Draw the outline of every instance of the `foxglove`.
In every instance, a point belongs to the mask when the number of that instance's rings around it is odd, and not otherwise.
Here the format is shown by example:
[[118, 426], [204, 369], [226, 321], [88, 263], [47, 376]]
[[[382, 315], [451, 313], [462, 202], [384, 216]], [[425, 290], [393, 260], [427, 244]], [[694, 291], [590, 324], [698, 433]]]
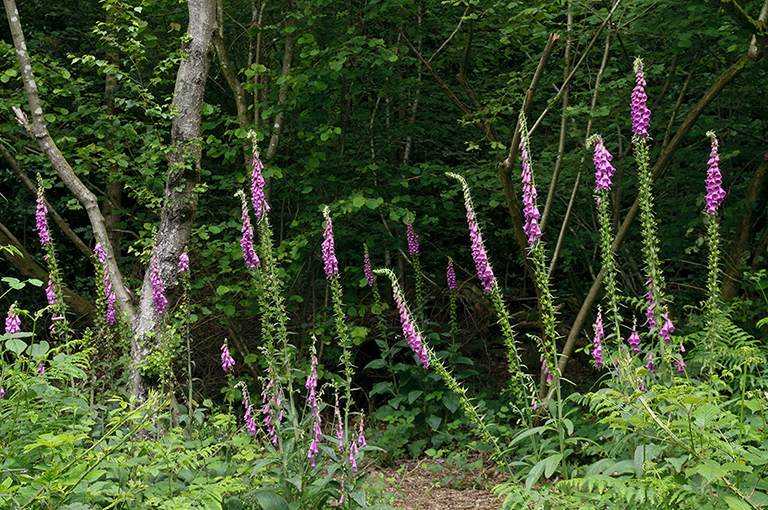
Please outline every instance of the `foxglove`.
[[650, 110], [646, 107], [647, 96], [644, 90], [646, 83], [644, 77], [642, 60], [638, 58], [634, 61], [635, 79], [636, 85], [631, 96], [631, 107], [632, 131], [634, 135], [644, 138], [648, 136], [648, 131], [650, 115]]
[[187, 254], [188, 253], [182, 253], [179, 258], [178, 268], [180, 273], [184, 273], [188, 271], [189, 271], [189, 258]]
[[365, 246], [364, 265], [364, 273], [368, 286], [373, 287], [374, 283], [374, 274], [373, 276], [372, 266], [369, 254], [367, 245]]
[[44, 202], [42, 187], [38, 187], [37, 194], [36, 221], [36, 226], [41, 244], [44, 247], [51, 243], [50, 234], [48, 226], [46, 214], [47, 214], [47, 208]]
[[409, 220], [407, 224], [407, 229], [406, 233], [409, 252], [412, 256], [419, 256], [419, 248], [418, 237], [413, 228], [411, 221]]
[[259, 158], [259, 154], [254, 145], [252, 163], [253, 169], [251, 177], [251, 184], [252, 202], [257, 223], [261, 218], [263, 212], [268, 212], [270, 209], [266, 201], [265, 192], [265, 179], [262, 173], [264, 167]]
[[20, 318], [16, 312], [14, 303], [9, 309], [8, 314], [5, 321], [5, 333], [9, 335], [15, 334], [21, 332], [21, 322]]
[[324, 239], [322, 243], [322, 255], [324, 263], [324, 267], [327, 278], [331, 278], [335, 274], [339, 274], [338, 263], [335, 255], [335, 251], [333, 234], [333, 230], [329, 207], [326, 206], [323, 211], [326, 223], [324, 234]]
[[235, 361], [229, 352], [228, 347], [225, 342], [221, 347], [222, 352], [221, 356], [222, 364], [222, 369], [226, 372], [235, 365]]
[[150, 277], [153, 301], [157, 315], [162, 315], [165, 310], [167, 304], [167, 300], [164, 294], [165, 293], [164, 284], [160, 274], [157, 258], [154, 252], [151, 259]]
[[603, 363], [602, 355], [603, 351], [601, 343], [604, 337], [604, 331], [602, 321], [601, 312], [599, 311], [594, 328], [595, 330], [595, 336], [593, 340], [594, 348], [592, 352], [592, 355], [596, 363], [595, 365], [598, 370], [602, 367]]
[[714, 132], [709, 131], [707, 134], [711, 139], [711, 149], [710, 158], [708, 162], [708, 171], [706, 181], [706, 212], [711, 215], [715, 214], [717, 208], [725, 198], [726, 194], [722, 187], [722, 177], [719, 168], [718, 142]]
[[615, 168], [610, 163], [613, 157], [604, 146], [601, 138], [597, 138], [595, 143], [593, 159], [596, 170], [595, 176], [596, 182], [596, 186], [595, 190], [608, 190], [612, 184], [612, 178], [615, 172]]
[[628, 340], [629, 345], [632, 347], [634, 353], [636, 354], [640, 352], [639, 346], [640, 342], [640, 339], [635, 327], [633, 325], [633, 331]]
[[454, 290], [457, 288], [457, 284], [455, 271], [454, 266], [452, 259], [449, 259], [447, 268], [446, 275], [447, 284], [449, 289]]
[[649, 353], [647, 360], [646, 368], [652, 373], [655, 373], [656, 367], [652, 360], [653, 360], [653, 354]]
[[241, 247], [246, 265], [251, 270], [255, 270], [257, 265], [260, 263], [259, 259], [255, 252], [253, 244], [254, 234], [250, 220], [244, 194], [240, 192], [242, 207]]
[[660, 328], [659, 334], [665, 341], [670, 344], [671, 340], [670, 333], [674, 332], [675, 328], [673, 324], [666, 314], [664, 316], [665, 322], [661, 329]]
[[538, 222], [540, 214], [535, 204], [535, 199], [538, 195], [534, 185], [530, 162], [530, 156], [528, 150], [526, 137], [521, 137], [521, 143], [522, 163], [523, 201], [524, 206], [523, 211], [525, 222], [523, 230], [528, 236], [528, 241], [529, 245], [533, 245], [538, 238], [542, 235]]

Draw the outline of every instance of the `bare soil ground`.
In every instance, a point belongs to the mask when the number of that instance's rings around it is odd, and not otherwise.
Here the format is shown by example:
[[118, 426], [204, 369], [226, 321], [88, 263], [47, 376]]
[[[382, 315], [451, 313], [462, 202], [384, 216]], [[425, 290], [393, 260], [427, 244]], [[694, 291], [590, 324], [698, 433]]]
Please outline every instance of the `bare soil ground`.
[[477, 453], [466, 460], [481, 465], [473, 469], [446, 466], [444, 461], [436, 460], [406, 461], [395, 467], [385, 468], [371, 465], [368, 469], [372, 482], [377, 489], [395, 496], [390, 503], [394, 508], [404, 510], [497, 510], [501, 507], [502, 499], [494, 495], [492, 489], [496, 484], [506, 481], [506, 477], [495, 470], [492, 464], [485, 462], [476, 463], [481, 458]]

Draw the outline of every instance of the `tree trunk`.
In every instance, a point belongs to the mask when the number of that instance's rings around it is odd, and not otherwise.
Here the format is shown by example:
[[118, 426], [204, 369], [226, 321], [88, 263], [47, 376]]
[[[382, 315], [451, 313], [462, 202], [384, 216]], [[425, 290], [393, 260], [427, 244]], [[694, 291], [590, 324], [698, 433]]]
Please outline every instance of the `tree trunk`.
[[[215, 25], [215, 0], [187, 0], [189, 16], [188, 41], [184, 46], [184, 56], [178, 69], [172, 108], [177, 114], [171, 129], [172, 148], [168, 156], [169, 168], [159, 226], [154, 245], [154, 253], [165, 289], [169, 289], [176, 283], [178, 275], [178, 260], [189, 239], [198, 201], [196, 188], [200, 178], [201, 143], [200, 139], [201, 115], [205, 85], [210, 62], [209, 53]], [[162, 314], [158, 314], [153, 303], [151, 272], [149, 268], [145, 273], [131, 341], [131, 364], [130, 369], [131, 395], [141, 402], [146, 401], [147, 385], [141, 373], [142, 365], [159, 341], [164, 322]]]

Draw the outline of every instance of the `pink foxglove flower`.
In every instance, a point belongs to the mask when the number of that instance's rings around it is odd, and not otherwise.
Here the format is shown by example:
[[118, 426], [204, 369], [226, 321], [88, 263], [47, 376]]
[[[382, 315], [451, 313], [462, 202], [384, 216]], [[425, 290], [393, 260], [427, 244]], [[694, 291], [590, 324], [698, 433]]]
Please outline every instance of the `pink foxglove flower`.
[[4, 387], [0, 386], [0, 399], [3, 399], [5, 397], [6, 393]]
[[634, 64], [636, 85], [631, 96], [631, 105], [632, 131], [636, 136], [647, 137], [650, 117], [650, 110], [646, 107], [647, 97], [644, 88], [646, 84], [644, 77], [642, 60], [637, 58]]
[[50, 235], [46, 216], [47, 212], [47, 208], [44, 202], [42, 188], [39, 186], [37, 193], [36, 222], [36, 226], [41, 244], [44, 247], [51, 243]]
[[639, 346], [640, 342], [640, 339], [635, 327], [633, 325], [633, 331], [628, 340], [629, 345], [632, 347], [634, 353], [636, 354], [640, 352]]
[[467, 213], [467, 217], [470, 236], [472, 244], [472, 256], [475, 263], [477, 272], [483, 288], [486, 293], [491, 292], [492, 288], [496, 285], [494, 273], [488, 261], [487, 254], [485, 250], [477, 221], [472, 210], [468, 208]]
[[335, 251], [333, 233], [333, 228], [330, 213], [330, 209], [326, 206], [323, 211], [326, 223], [324, 234], [324, 239], [322, 243], [322, 255], [324, 262], [324, 267], [327, 278], [331, 278], [335, 274], [339, 274], [338, 263], [335, 255]]
[[653, 360], [653, 354], [649, 353], [647, 360], [648, 360], [646, 367], [651, 373], [655, 373], [656, 367], [652, 360]]
[[670, 344], [671, 340], [670, 333], [674, 332], [675, 328], [673, 324], [665, 313], [664, 319], [665, 317], [665, 322], [661, 329], [660, 328], [659, 334], [665, 341]]
[[252, 416], [251, 408], [247, 400], [244, 395], [243, 403], [246, 408], [244, 415], [244, 422], [245, 420], [247, 430], [254, 436], [257, 434], [257, 427], [255, 422]]
[[260, 263], [259, 259], [255, 252], [253, 244], [254, 232], [250, 220], [244, 194], [241, 194], [242, 210], [241, 246], [245, 263], [250, 270], [255, 270], [257, 265]]
[[184, 273], [189, 271], [189, 258], [187, 254], [188, 253], [182, 253], [179, 258], [178, 268], [180, 273]]
[[253, 158], [252, 163], [253, 169], [251, 177], [251, 184], [252, 202], [257, 223], [261, 219], [263, 212], [268, 212], [270, 208], [266, 201], [265, 192], [265, 179], [262, 173], [264, 167], [259, 158], [259, 154], [254, 145], [253, 152]]
[[546, 380], [547, 384], [551, 384], [553, 379], [552, 374], [548, 367], [547, 368], [547, 363], [545, 359], [543, 353], [540, 357], [540, 360], [542, 364], [541, 368], [542, 374], [546, 376]]
[[535, 199], [538, 195], [534, 185], [530, 162], [530, 157], [525, 137], [521, 141], [522, 164], [523, 168], [522, 174], [523, 190], [523, 212], [525, 220], [524, 231], [528, 236], [528, 241], [529, 245], [533, 245], [537, 239], [541, 237], [542, 233], [538, 225], [538, 221], [541, 216], [535, 204]]
[[368, 286], [373, 287], [374, 283], [374, 275], [372, 270], [372, 266], [369, 254], [367, 245], [365, 246], [364, 265], [364, 273]]
[[399, 313], [405, 339], [407, 340], [409, 346], [416, 355], [417, 358], [422, 364], [425, 369], [429, 367], [429, 362], [427, 352], [422, 342], [421, 336], [416, 330], [411, 320], [403, 298], [399, 293], [395, 293], [394, 297]]
[[235, 365], [235, 361], [229, 352], [228, 347], [225, 342], [221, 347], [222, 352], [221, 356], [222, 364], [222, 369], [226, 372]]
[[597, 138], [595, 142], [593, 159], [596, 170], [595, 176], [596, 182], [596, 186], [595, 190], [606, 190], [610, 188], [612, 184], [612, 178], [615, 172], [615, 168], [610, 163], [613, 157], [604, 146], [601, 138]]
[[710, 158], [708, 162], [708, 171], [706, 181], [706, 212], [711, 215], [715, 214], [717, 208], [725, 198], [726, 194], [722, 187], [722, 177], [719, 168], [718, 142], [714, 132], [709, 131], [707, 134], [711, 139], [711, 149]]
[[452, 259], [449, 260], [446, 273], [446, 277], [448, 288], [454, 291], [457, 287], [456, 275]]
[[679, 375], [684, 375], [686, 366], [687, 366], [682, 359], [678, 360], [676, 358], [675, 363], [677, 367]]
[[106, 305], [105, 319], [108, 324], [113, 325], [116, 321], [116, 314], [115, 307], [116, 299], [107, 269], [104, 265], [106, 261], [106, 255], [101, 244], [97, 243], [94, 250], [100, 264], [102, 264], [103, 280]]
[[154, 252], [151, 259], [150, 276], [153, 301], [157, 315], [162, 315], [165, 310], [167, 304], [167, 300], [164, 294], [165, 294], [164, 284], [160, 274], [157, 258]]
[[56, 294], [57, 288], [49, 274], [49, 280], [48, 285], [46, 289], [46, 296], [49, 306], [54, 307], [57, 301], [56, 298]]
[[45, 368], [42, 361], [40, 361], [38, 366], [37, 369], [37, 376], [40, 378], [44, 378], [45, 374]]
[[367, 443], [364, 434], [363, 420], [362, 415], [360, 421], [359, 426], [359, 430], [357, 442], [358, 447], [363, 447], [367, 446]]
[[595, 336], [593, 340], [594, 348], [592, 352], [592, 355], [595, 361], [595, 365], [598, 370], [603, 366], [603, 361], [602, 357], [603, 351], [601, 343], [604, 337], [604, 331], [602, 322], [601, 311], [599, 311], [594, 328], [595, 330]]
[[409, 252], [412, 256], [419, 256], [419, 249], [418, 236], [415, 232], [412, 225], [410, 219], [407, 224], [407, 229], [406, 233]]
[[5, 321], [5, 332], [10, 335], [22, 332], [21, 331], [21, 321], [15, 309], [16, 305], [14, 303], [9, 309], [8, 314]]

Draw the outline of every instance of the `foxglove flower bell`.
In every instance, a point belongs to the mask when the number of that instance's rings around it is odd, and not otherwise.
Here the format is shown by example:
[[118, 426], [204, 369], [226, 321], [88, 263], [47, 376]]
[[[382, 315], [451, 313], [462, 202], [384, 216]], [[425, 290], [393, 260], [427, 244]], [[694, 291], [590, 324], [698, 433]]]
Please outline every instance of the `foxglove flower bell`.
[[596, 180], [596, 186], [595, 190], [609, 190], [612, 184], [612, 178], [615, 172], [615, 168], [610, 163], [613, 157], [603, 145], [602, 139], [598, 138], [597, 137], [594, 148], [594, 155], [593, 159], [596, 170], [595, 176]]
[[47, 208], [44, 202], [42, 188], [39, 186], [37, 193], [36, 220], [36, 226], [41, 244], [44, 247], [51, 243], [50, 235], [46, 216], [47, 212]]
[[187, 254], [188, 253], [182, 253], [179, 258], [178, 268], [180, 273], [184, 273], [189, 271], [189, 258]]
[[633, 331], [628, 340], [629, 345], [632, 347], [634, 353], [636, 354], [640, 352], [639, 346], [640, 342], [640, 339], [635, 327], [633, 325]]
[[412, 256], [419, 256], [419, 249], [418, 236], [415, 232], [412, 225], [410, 219], [407, 224], [407, 229], [406, 233], [409, 252]]
[[260, 263], [259, 259], [255, 252], [253, 244], [254, 234], [250, 220], [244, 195], [241, 193], [242, 208], [241, 247], [246, 265], [251, 270], [255, 270], [257, 265]]
[[266, 201], [265, 192], [265, 187], [266, 183], [262, 173], [264, 167], [259, 158], [259, 154], [254, 145], [253, 152], [253, 158], [252, 163], [253, 169], [251, 177], [251, 184], [252, 202], [257, 223], [261, 218], [263, 212], [268, 212], [270, 208]]
[[222, 369], [226, 372], [235, 365], [235, 361], [229, 352], [228, 347], [225, 342], [221, 347], [222, 353], [221, 357], [222, 363]]
[[5, 332], [10, 335], [22, 332], [21, 331], [21, 321], [18, 315], [15, 310], [15, 303], [9, 309], [8, 314], [5, 321]]
[[373, 287], [374, 283], [374, 277], [372, 269], [372, 266], [367, 246], [365, 246], [364, 267], [364, 273], [368, 286]]

